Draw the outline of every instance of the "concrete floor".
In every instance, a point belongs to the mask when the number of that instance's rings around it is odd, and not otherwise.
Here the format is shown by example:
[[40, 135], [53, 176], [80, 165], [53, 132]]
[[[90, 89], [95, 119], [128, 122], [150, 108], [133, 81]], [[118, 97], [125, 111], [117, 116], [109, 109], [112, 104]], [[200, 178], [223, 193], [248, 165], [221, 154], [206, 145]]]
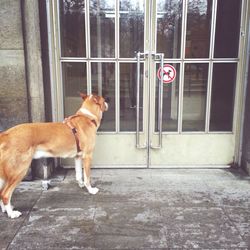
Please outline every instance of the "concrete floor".
[[74, 179], [74, 171], [70, 170], [62, 172], [52, 180], [53, 187], [46, 191], [41, 190], [41, 181], [23, 182], [13, 194], [13, 205], [24, 214], [20, 218], [12, 220], [2, 213], [0, 215], [0, 249], [113, 249], [236, 249], [250, 249], [250, 178], [236, 171], [225, 169], [163, 169], [150, 169], [138, 170], [134, 169], [120, 170], [96, 170], [92, 172], [93, 184], [100, 188], [99, 194], [93, 196], [77, 186]]

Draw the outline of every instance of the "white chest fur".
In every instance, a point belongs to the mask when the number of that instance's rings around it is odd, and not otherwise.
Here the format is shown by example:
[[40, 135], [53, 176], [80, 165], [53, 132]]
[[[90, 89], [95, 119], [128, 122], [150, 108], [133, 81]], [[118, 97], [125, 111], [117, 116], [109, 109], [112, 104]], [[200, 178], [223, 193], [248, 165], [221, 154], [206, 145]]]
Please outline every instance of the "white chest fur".
[[50, 153], [43, 150], [37, 150], [33, 156], [33, 159], [46, 158], [52, 157], [54, 156]]

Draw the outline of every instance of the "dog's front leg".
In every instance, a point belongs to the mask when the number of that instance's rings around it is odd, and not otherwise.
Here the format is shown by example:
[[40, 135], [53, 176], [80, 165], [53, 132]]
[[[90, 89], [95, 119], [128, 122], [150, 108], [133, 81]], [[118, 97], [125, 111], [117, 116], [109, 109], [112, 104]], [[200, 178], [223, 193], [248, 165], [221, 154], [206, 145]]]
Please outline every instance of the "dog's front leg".
[[91, 187], [90, 178], [91, 170], [91, 166], [92, 156], [90, 155], [86, 155], [84, 158], [84, 167], [83, 165], [84, 171], [84, 184], [90, 194], [96, 194], [99, 190], [99, 189], [95, 187]]
[[77, 181], [80, 188], [83, 188], [84, 186], [83, 178], [82, 169], [82, 158], [78, 156], [78, 157], [75, 158], [75, 165], [76, 177], [76, 181]]

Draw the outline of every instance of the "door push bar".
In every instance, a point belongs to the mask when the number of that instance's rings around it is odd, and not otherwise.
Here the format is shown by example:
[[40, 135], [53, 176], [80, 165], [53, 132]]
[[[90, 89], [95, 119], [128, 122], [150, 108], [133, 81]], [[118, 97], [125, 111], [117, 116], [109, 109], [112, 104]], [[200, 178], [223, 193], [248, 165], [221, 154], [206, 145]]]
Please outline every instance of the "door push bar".
[[[160, 65], [163, 70], [164, 59], [164, 54], [162, 53], [153, 53], [155, 52], [149, 53], [150, 52], [143, 53], [139, 52], [136, 54], [137, 64], [137, 94], [136, 115], [136, 147], [139, 149], [144, 149], [148, 147], [148, 143], [142, 145], [140, 142], [139, 130], [140, 102], [140, 60], [142, 56], [148, 56], [149, 54], [153, 56], [155, 60], [159, 58], [160, 60]], [[158, 111], [158, 128], [159, 132], [158, 143], [155, 147], [154, 145], [153, 147], [152, 142], [150, 146], [153, 149], [158, 149], [162, 148], [162, 116], [163, 96], [163, 71], [162, 69], [160, 73], [160, 78], [162, 78], [158, 81], [159, 85], [159, 90]]]

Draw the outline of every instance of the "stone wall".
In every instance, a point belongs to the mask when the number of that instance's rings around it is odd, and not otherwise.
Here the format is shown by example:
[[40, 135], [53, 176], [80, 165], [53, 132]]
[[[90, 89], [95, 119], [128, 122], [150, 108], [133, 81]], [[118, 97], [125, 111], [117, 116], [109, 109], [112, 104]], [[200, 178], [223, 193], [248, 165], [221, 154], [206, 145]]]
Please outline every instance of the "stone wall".
[[0, 21], [1, 25], [0, 32], [0, 104], [0, 130], [3, 130], [17, 124], [29, 121], [27, 91], [25, 71], [25, 64], [22, 23], [20, 0], [1, 0], [0, 17]]

